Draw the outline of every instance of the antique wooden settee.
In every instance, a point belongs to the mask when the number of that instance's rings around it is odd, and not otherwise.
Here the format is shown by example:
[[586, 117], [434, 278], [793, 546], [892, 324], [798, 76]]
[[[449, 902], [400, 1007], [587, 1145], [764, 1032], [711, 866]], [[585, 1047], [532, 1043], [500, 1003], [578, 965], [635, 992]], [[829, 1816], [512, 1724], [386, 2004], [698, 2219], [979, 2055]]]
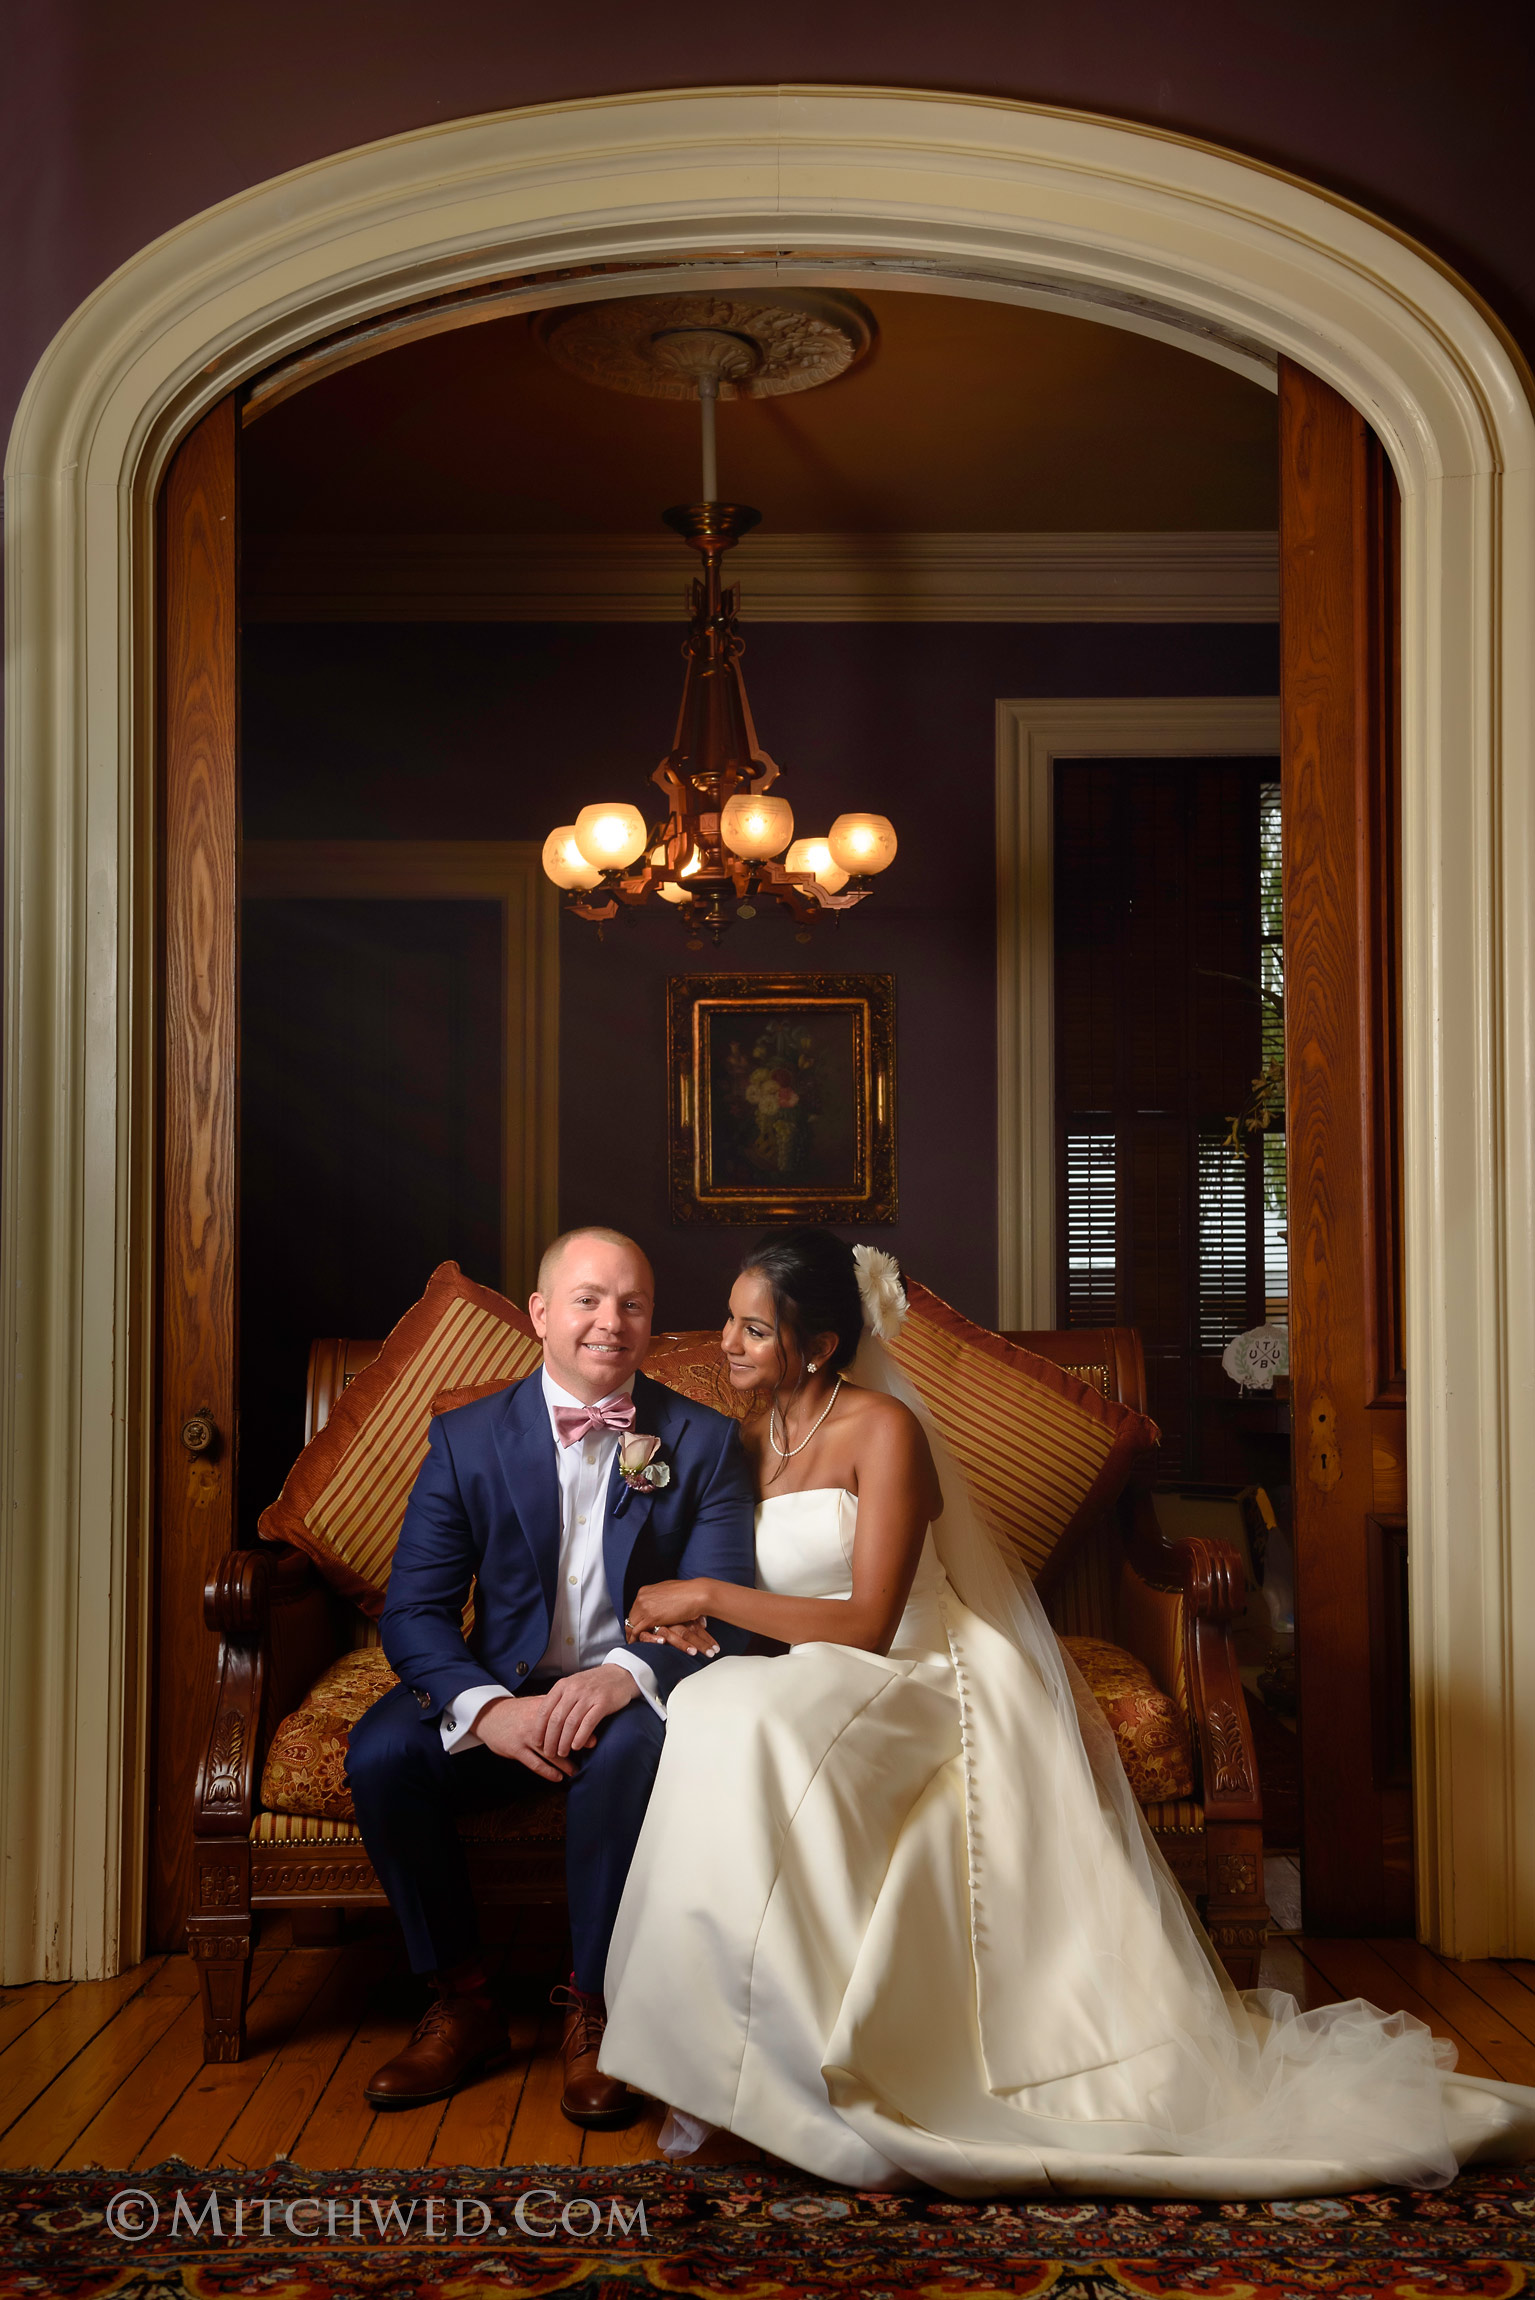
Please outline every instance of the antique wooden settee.
[[[218, 1696], [196, 1791], [190, 1948], [199, 1965], [206, 2060], [236, 2060], [244, 2053], [246, 1996], [255, 1928], [263, 1911], [287, 1911], [300, 1938], [325, 1937], [342, 1912], [386, 1905], [353, 1823], [271, 1809], [260, 1793], [272, 1741], [326, 1671], [352, 1651], [366, 1656], [364, 1672], [385, 1670], [375, 1628], [324, 1579], [299, 1547], [266, 1541], [228, 1553], [207, 1585], [207, 1626], [218, 1636]], [[1245, 1602], [1237, 1551], [1206, 1539], [1169, 1542], [1159, 1528], [1144, 1462], [1122, 1494], [1040, 1570], [1036, 1580], [1053, 1623], [1084, 1665], [1141, 1663], [1187, 1729], [1188, 1795], [1141, 1800], [1162, 1853], [1197, 1907], [1237, 1985], [1253, 1985], [1266, 1929], [1258, 1772], [1230, 1630]], [[486, 1904], [557, 1904], [563, 1900], [563, 1812], [559, 1790], [536, 1784], [518, 1805], [463, 1822], [477, 1892]], [[1144, 1364], [1136, 1333], [1108, 1328], [1007, 1336], [1115, 1402], [1144, 1411]], [[305, 1440], [322, 1430], [337, 1399], [380, 1350], [375, 1341], [327, 1339], [314, 1342], [309, 1363]], [[659, 1336], [651, 1363], [689, 1342], [707, 1353], [710, 1337]], [[391, 1681], [375, 1674], [364, 1699]]]

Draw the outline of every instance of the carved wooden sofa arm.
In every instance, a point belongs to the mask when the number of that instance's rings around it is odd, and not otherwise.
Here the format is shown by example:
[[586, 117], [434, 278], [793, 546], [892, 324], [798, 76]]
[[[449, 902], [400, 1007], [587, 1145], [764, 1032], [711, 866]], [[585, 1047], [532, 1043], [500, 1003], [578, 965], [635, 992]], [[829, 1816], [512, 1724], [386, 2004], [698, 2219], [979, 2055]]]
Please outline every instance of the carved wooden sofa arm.
[[243, 2056], [249, 1967], [253, 1943], [250, 1901], [250, 1836], [262, 1763], [275, 1723], [297, 1705], [336, 1650], [336, 1629], [326, 1589], [303, 1554], [284, 1545], [264, 1545], [227, 1552], [204, 1588], [204, 1620], [220, 1638], [213, 1720], [199, 1768], [194, 1799], [193, 1883], [187, 1945], [198, 1967], [205, 2019], [205, 2059], [234, 2060]]
[[[1123, 1598], [1127, 1644], [1136, 1647], [1136, 1582], [1147, 1591], [1178, 1596], [1181, 1624], [1180, 1650], [1172, 1659], [1195, 1747], [1197, 1793], [1203, 1807], [1208, 1848], [1206, 1926], [1238, 1986], [1255, 1986], [1268, 1923], [1263, 1871], [1262, 1806], [1256, 1750], [1230, 1632], [1245, 1604], [1245, 1578], [1239, 1554], [1232, 1545], [1200, 1537], [1170, 1542], [1159, 1525], [1149, 1490], [1133, 1484], [1120, 1499], [1121, 1525], [1128, 1572]], [[1142, 1653], [1160, 1677], [1152, 1654]]]

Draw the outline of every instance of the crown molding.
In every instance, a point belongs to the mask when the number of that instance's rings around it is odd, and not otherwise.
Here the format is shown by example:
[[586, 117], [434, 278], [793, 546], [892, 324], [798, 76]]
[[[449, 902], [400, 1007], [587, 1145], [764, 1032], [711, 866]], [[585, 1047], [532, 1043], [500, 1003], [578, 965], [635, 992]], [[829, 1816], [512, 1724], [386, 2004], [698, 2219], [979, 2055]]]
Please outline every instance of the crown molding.
[[[1197, 532], [788, 534], [748, 537], [731, 565], [743, 588], [743, 622], [991, 621], [1274, 622], [1278, 614], [1278, 536], [1268, 531]], [[379, 535], [251, 536], [244, 547], [245, 617], [252, 622], [375, 621], [675, 622], [685, 619], [689, 568], [673, 538], [659, 535]]]

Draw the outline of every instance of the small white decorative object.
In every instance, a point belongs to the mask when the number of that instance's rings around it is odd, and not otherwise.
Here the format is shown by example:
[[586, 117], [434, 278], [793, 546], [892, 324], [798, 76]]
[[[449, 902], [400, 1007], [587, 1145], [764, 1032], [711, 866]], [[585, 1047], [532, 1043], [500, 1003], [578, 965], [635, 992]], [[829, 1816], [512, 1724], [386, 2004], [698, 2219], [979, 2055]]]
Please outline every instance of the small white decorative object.
[[1288, 1329], [1283, 1325], [1267, 1323], [1234, 1337], [1222, 1354], [1223, 1371], [1244, 1390], [1270, 1390], [1277, 1376], [1287, 1376], [1289, 1371]]
[[908, 1304], [898, 1264], [889, 1253], [859, 1244], [853, 1250], [866, 1327], [881, 1342], [890, 1342], [897, 1336], [907, 1313]]

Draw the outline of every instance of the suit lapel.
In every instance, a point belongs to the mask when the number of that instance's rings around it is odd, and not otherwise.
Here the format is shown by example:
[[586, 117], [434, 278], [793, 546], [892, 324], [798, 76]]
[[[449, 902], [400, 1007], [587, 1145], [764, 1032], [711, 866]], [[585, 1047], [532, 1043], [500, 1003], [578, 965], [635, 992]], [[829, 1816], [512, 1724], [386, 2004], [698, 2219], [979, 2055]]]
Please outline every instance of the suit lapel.
[[494, 1427], [495, 1442], [516, 1520], [532, 1554], [549, 1611], [552, 1619], [559, 1557], [562, 1518], [555, 1448], [540, 1373], [534, 1372], [516, 1385]]
[[[628, 1567], [635, 1545], [658, 1496], [654, 1491], [632, 1489], [622, 1478], [616, 1456], [608, 1488], [605, 1526], [604, 1559], [610, 1593], [621, 1620]], [[673, 1466], [677, 1444], [688, 1422], [685, 1405], [672, 1391], [639, 1372], [634, 1386], [635, 1432], [657, 1435], [661, 1441], [661, 1457]]]

